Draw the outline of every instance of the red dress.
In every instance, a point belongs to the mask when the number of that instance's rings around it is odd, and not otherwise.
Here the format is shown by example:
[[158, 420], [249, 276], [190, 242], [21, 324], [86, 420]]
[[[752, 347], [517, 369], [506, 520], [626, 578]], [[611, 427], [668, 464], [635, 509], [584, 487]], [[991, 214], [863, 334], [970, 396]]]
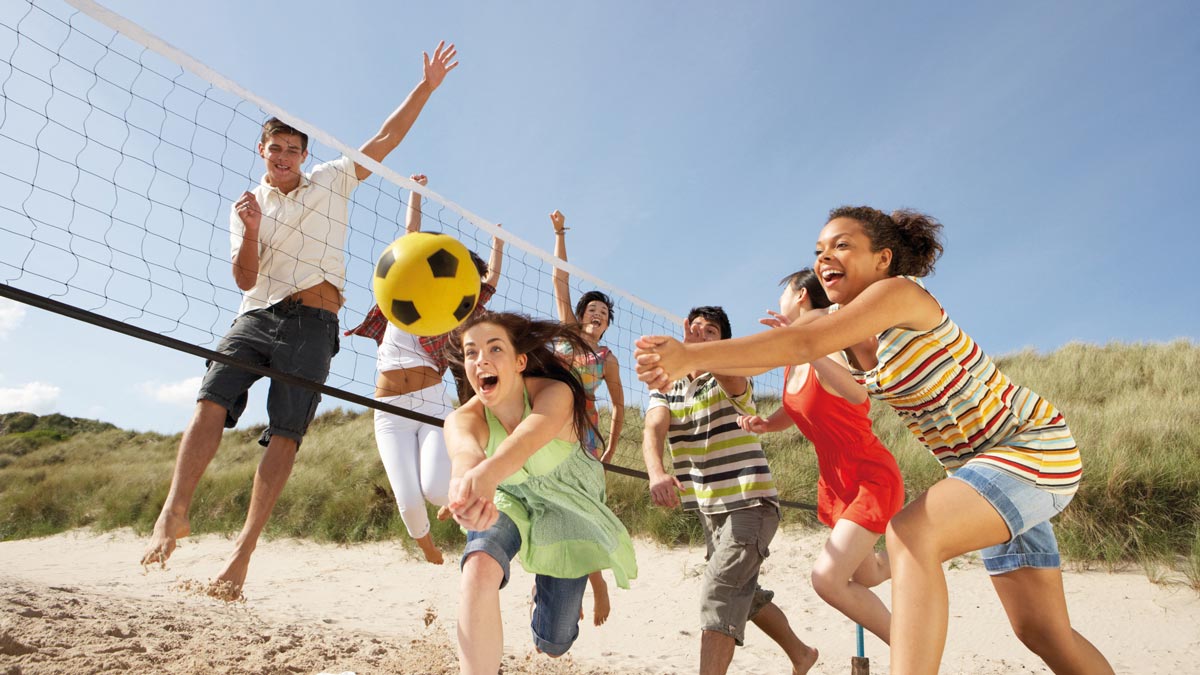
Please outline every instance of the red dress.
[[903, 507], [905, 497], [902, 477], [894, 457], [873, 433], [869, 416], [870, 400], [856, 405], [837, 395], [826, 391], [811, 365], [797, 393], [788, 393], [788, 384], [792, 369], [786, 369], [782, 403], [786, 412], [803, 434], [814, 444], [820, 475], [818, 482], [818, 518], [831, 528], [837, 520], [845, 518], [875, 533], [883, 534], [891, 517]]

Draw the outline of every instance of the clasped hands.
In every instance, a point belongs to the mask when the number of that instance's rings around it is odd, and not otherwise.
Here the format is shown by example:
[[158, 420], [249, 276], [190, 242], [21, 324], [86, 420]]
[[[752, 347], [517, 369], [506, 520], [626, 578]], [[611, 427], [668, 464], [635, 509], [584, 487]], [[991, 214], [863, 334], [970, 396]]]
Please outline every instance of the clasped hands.
[[464, 528], [470, 531], [481, 531], [489, 529], [498, 520], [499, 512], [494, 503], [494, 498], [498, 482], [489, 477], [485, 464], [480, 463], [460, 476], [451, 479], [449, 489], [449, 502], [446, 508], [451, 516]]

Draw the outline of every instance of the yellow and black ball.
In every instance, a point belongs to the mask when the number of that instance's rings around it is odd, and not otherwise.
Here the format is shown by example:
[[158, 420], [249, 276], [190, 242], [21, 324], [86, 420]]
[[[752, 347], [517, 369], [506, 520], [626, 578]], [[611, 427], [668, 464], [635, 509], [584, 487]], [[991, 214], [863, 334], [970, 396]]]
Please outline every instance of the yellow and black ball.
[[420, 336], [435, 336], [451, 331], [463, 322], [474, 309], [480, 290], [480, 275], [466, 247], [450, 235], [416, 232], [401, 237], [387, 247], [381, 255], [375, 268], [373, 288], [378, 306], [389, 321], [402, 330]]

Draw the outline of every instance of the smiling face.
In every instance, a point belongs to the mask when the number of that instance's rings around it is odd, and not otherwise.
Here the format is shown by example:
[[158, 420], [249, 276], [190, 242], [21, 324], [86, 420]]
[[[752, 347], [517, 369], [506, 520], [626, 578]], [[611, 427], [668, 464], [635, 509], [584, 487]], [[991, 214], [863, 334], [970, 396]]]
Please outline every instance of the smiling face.
[[302, 166], [307, 157], [307, 152], [303, 147], [303, 141], [299, 135], [282, 132], [270, 134], [266, 141], [258, 143], [258, 151], [265, 163], [268, 184], [278, 188], [285, 193], [299, 185]]
[[610, 325], [610, 311], [607, 304], [599, 300], [593, 300], [588, 303], [579, 319], [584, 333], [588, 336], [598, 341]]
[[523, 383], [521, 375], [527, 365], [527, 355], [518, 354], [506, 330], [498, 324], [485, 322], [476, 324], [465, 331], [462, 337], [464, 367], [468, 381], [485, 406], [493, 407], [513, 395], [523, 396]]
[[842, 304], [848, 303], [872, 283], [890, 277], [889, 268], [893, 253], [888, 249], [872, 252], [872, 243], [858, 220], [843, 217], [832, 220], [822, 229], [815, 250], [816, 259], [814, 268], [831, 302]]

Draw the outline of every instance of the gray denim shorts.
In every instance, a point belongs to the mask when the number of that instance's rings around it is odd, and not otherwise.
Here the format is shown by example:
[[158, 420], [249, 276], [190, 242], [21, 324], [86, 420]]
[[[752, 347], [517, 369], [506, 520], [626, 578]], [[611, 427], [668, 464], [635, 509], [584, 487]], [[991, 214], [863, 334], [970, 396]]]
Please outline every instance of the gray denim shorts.
[[[335, 313], [304, 305], [292, 300], [286, 300], [267, 308], [249, 311], [237, 317], [215, 351], [252, 364], [273, 368], [297, 377], [323, 384], [328, 375], [332, 358], [339, 351], [338, 321]], [[258, 441], [265, 447], [274, 434], [300, 443], [320, 401], [320, 393], [272, 380], [267, 400], [268, 426]], [[208, 369], [196, 398], [213, 402], [226, 408], [225, 428], [233, 428], [246, 407], [249, 387], [262, 376], [234, 366], [208, 361]]]
[[701, 629], [732, 636], [739, 647], [743, 644], [746, 623], [773, 599], [773, 592], [760, 588], [757, 582], [761, 564], [769, 554], [769, 546], [779, 526], [780, 516], [778, 507], [771, 503], [715, 515], [701, 514], [708, 552], [701, 596]]

